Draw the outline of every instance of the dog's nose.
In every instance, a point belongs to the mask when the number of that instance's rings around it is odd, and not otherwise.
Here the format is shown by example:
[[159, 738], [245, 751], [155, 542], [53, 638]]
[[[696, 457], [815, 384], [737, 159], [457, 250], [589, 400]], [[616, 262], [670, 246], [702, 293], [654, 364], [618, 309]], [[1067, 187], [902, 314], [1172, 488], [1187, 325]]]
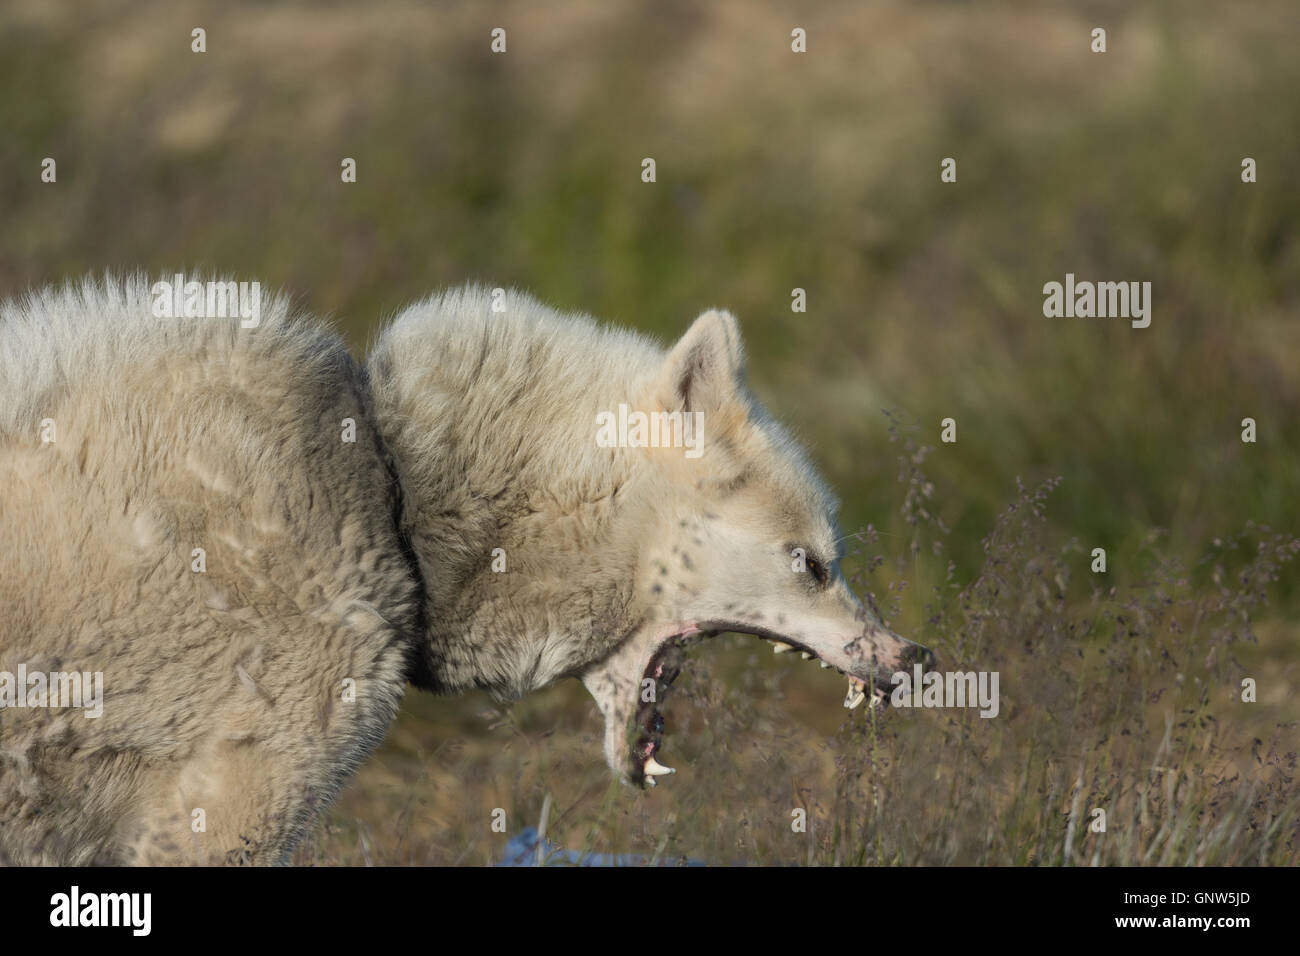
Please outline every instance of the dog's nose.
[[920, 663], [923, 672], [930, 671], [937, 668], [937, 656], [929, 649], [918, 644], [905, 650], [901, 657], [903, 665], [908, 668]]

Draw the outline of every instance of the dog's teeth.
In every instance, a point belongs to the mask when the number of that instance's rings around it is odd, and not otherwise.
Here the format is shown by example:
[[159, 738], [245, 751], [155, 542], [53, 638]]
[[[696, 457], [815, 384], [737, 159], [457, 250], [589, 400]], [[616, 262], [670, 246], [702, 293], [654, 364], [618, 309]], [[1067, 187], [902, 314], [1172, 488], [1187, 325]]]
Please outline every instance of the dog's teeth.
[[773, 654], [780, 654], [790, 652], [794, 650], [793, 646], [777, 641], [773, 641]]
[[675, 773], [675, 769], [667, 767], [658, 763], [652, 755], [646, 761], [643, 767], [643, 771], [651, 780], [655, 777]]
[[656, 786], [657, 782], [654, 777], [649, 776], [645, 777], [646, 786], [652, 787]]
[[850, 675], [848, 678], [848, 689], [844, 703], [844, 707], [850, 709], [854, 709], [862, 703], [865, 698], [864, 687], [865, 689], [865, 682]]
[[823, 661], [819, 661], [820, 667], [823, 669], [830, 669], [831, 665], [826, 661], [822, 660]]
[[814, 656], [809, 652], [805, 651], [801, 651], [800, 655], [803, 660], [809, 660]]

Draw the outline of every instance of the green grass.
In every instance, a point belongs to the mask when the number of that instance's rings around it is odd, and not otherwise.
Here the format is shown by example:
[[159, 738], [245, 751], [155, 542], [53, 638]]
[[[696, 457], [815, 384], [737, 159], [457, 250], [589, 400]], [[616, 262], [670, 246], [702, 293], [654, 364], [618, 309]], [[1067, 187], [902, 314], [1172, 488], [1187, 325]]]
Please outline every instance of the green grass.
[[[1300, 555], [1300, 538], [1253, 527], [1217, 543], [1199, 568], [1183, 567], [1153, 540], [1142, 552], [1143, 584], [1123, 587], [1089, 571], [1090, 556], [1052, 531], [1049, 519], [1055, 481], [1018, 492], [983, 541], [984, 565], [964, 586], [939, 573], [950, 536], [932, 510], [945, 494], [924, 473], [925, 449], [899, 429], [905, 512], [914, 519], [906, 547], [938, 582], [921, 597], [884, 580], [894, 548], [872, 530], [859, 536], [854, 558], [860, 589], [890, 618], [901, 604], [922, 603], [929, 619], [914, 635], [937, 650], [945, 670], [991, 670], [1000, 673], [1000, 713], [986, 720], [972, 710], [842, 710], [839, 728], [826, 726], [840, 682], [799, 662], [773, 661], [762, 642], [731, 636], [697, 652], [666, 705], [668, 761], [682, 772], [646, 796], [612, 785], [598, 763], [599, 724], [566, 689], [535, 696], [504, 713], [487, 706], [457, 722], [431, 698], [417, 698], [380, 756], [363, 770], [324, 829], [299, 855], [300, 863], [487, 863], [499, 858], [508, 833], [537, 822], [545, 802], [550, 838], [570, 849], [634, 851], [664, 860], [692, 858], [718, 863], [848, 865], [1294, 865], [1300, 861], [1300, 799], [1296, 779], [1293, 635], [1275, 624], [1256, 624], [1277, 581]], [[1256, 682], [1256, 700], [1243, 701], [1243, 678]], [[496, 811], [505, 812], [507, 832], [490, 829]], [[809, 822], [801, 831], [791, 827], [797, 812]]]
[[[860, 714], [838, 731], [838, 687], [821, 673], [790, 672], [741, 642], [706, 655], [671, 714], [684, 772], [647, 800], [609, 788], [599, 757], [597, 716], [576, 685], [556, 688], [486, 721], [487, 700], [411, 697], [388, 746], [357, 779], [311, 852], [319, 862], [489, 860], [499, 849], [485, 819], [499, 805], [521, 826], [554, 794], [551, 834], [580, 845], [736, 859], [800, 862], [1294, 862], [1294, 819], [1278, 811], [1272, 729], [1298, 716], [1286, 692], [1252, 707], [1228, 700], [1240, 667], [1294, 686], [1300, 592], [1294, 572], [1266, 585], [1271, 603], [1250, 608], [1261, 642], [1221, 644], [1193, 608], [1223, 598], [1214, 577], [1258, 556], [1259, 525], [1294, 533], [1300, 496], [1300, 242], [1300, 103], [1294, 3], [1264, 0], [1240, 12], [1206, 0], [1144, 4], [883, 3], [533, 4], [111, 2], [95, 6], [16, 0], [0, 9], [0, 296], [90, 270], [196, 266], [279, 284], [337, 323], [360, 354], [385, 316], [436, 287], [478, 277], [669, 338], [708, 306], [728, 306], [742, 319], [755, 390], [802, 437], [844, 501], [844, 528], [874, 528], [881, 565], [870, 579], [898, 628], [964, 661], [1017, 674], [1010, 716], [993, 721], [899, 714], [875, 728]], [[1153, 325], [1043, 318], [1042, 286], [1065, 275], [1153, 282]], [[979, 592], [993, 569], [984, 545], [1022, 480], [1029, 488], [1060, 475], [1038, 531], [1046, 551], [1005, 557], [1018, 570], [997, 596]], [[899, 452], [883, 409], [906, 409], [934, 491], [924, 507], [948, 529], [914, 545], [918, 500], [898, 488]], [[817, 808], [815, 840], [789, 833], [789, 813], [800, 799]], [[1098, 801], [1113, 808], [1104, 840], [1082, 827], [1079, 814]], [[1140, 632], [1121, 641], [1120, 608], [1140, 607]], [[1086, 569], [1094, 546], [1110, 557], [1105, 586]], [[508, 27], [509, 54], [488, 53], [488, 30]], [[1108, 27], [1110, 52], [1087, 52], [1092, 26]], [[788, 52], [792, 25], [808, 29], [809, 54]], [[42, 157], [59, 160], [58, 185], [38, 182]], [[341, 157], [358, 159], [359, 183], [339, 183]], [[208, 28], [208, 54], [188, 52], [194, 25]], [[939, 183], [939, 159], [958, 159], [958, 183]], [[1259, 161], [1259, 183], [1240, 183], [1241, 157]], [[938, 443], [940, 419], [957, 419], [958, 443]], [[791, 288], [807, 289], [809, 312], [790, 313]], [[642, 157], [657, 159], [658, 183], [640, 182]], [[1238, 438], [1245, 416], [1260, 423], [1256, 445]], [[1240, 740], [1258, 737], [1260, 760], [1241, 758]]]

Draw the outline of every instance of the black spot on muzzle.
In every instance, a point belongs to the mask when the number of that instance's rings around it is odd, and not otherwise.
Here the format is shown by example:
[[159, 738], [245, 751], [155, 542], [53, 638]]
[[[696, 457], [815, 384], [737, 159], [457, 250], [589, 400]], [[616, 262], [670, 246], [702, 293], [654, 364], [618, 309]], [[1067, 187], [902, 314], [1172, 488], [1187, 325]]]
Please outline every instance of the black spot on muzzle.
[[917, 664], [921, 665], [923, 673], [929, 671], [936, 670], [938, 662], [936, 655], [929, 649], [918, 644], [904, 650], [900, 656], [901, 665], [910, 670]]

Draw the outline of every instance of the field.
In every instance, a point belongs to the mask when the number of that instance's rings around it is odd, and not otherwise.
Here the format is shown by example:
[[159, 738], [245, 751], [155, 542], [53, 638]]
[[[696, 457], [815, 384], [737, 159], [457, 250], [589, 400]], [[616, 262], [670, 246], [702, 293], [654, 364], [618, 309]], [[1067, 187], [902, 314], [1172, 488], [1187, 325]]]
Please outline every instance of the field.
[[[0, 8], [0, 297], [89, 271], [208, 269], [289, 289], [304, 307], [333, 318], [359, 356], [395, 310], [439, 287], [475, 278], [671, 339], [706, 307], [725, 306], [741, 318], [753, 389], [801, 438], [842, 499], [849, 571], [897, 630], [937, 650], [946, 667], [1000, 672], [1002, 712], [841, 709], [842, 681], [749, 639], [725, 635], [697, 652], [666, 707], [673, 777], [648, 795], [612, 784], [600, 756], [600, 715], [576, 681], [511, 704], [410, 694], [385, 746], [354, 779], [298, 862], [317, 864], [484, 864], [500, 859], [508, 835], [541, 822], [557, 846], [674, 861], [858, 865], [1300, 863], [1300, 789], [1296, 781], [1300, 664], [1300, 189], [1300, 9], [1292, 1], [1147, 3], [767, 2], [236, 3], [12, 0]], [[1152, 323], [1043, 317], [1043, 285], [1066, 277], [1152, 282]], [[506, 26], [509, 51], [494, 56], [488, 33]], [[40, 182], [42, 158], [57, 158], [58, 183]], [[357, 159], [357, 183], [340, 182], [341, 158]], [[207, 29], [207, 53], [190, 52], [193, 27]], [[807, 30], [808, 53], [791, 53], [793, 27]], [[940, 182], [943, 158], [956, 159], [957, 182]], [[1107, 29], [1107, 52], [1089, 50], [1096, 26]], [[1244, 157], [1257, 161], [1257, 182], [1241, 181]], [[939, 440], [944, 418], [956, 421], [957, 442]], [[793, 289], [806, 290], [807, 312], [791, 312]], [[656, 159], [656, 182], [641, 181], [643, 158]], [[1242, 442], [1244, 418], [1257, 421], [1257, 442]], [[1106, 549], [1107, 571], [1093, 572], [1093, 548]]]

